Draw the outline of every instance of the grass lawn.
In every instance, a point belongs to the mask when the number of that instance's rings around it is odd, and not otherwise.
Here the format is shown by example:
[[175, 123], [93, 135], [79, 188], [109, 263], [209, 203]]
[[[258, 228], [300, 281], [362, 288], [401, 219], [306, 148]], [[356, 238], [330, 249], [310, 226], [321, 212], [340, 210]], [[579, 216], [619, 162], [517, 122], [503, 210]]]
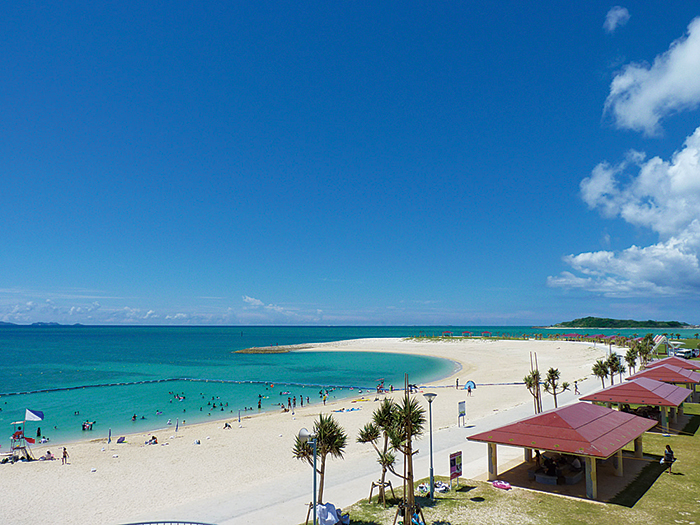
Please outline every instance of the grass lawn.
[[[689, 404], [684, 407], [687, 415], [694, 415], [681, 434], [668, 437], [655, 433], [647, 433], [644, 437], [644, 450], [648, 463], [637, 478], [608, 503], [595, 502], [518, 488], [507, 491], [493, 488], [490, 483], [462, 479], [459, 490], [437, 495], [433, 504], [427, 497], [417, 497], [417, 501], [421, 504], [427, 525], [498, 524], [547, 524], [558, 525], [577, 524], [614, 525], [639, 524], [700, 524], [700, 405]], [[342, 510], [349, 513], [352, 525], [391, 525], [394, 519], [397, 501], [392, 501], [386, 510], [376, 502], [370, 505], [364, 500]], [[670, 444], [677, 458], [672, 474], [665, 473], [657, 458], [662, 456], [666, 444]], [[427, 479], [416, 481], [416, 486]], [[445, 478], [436, 478], [448, 482]]]

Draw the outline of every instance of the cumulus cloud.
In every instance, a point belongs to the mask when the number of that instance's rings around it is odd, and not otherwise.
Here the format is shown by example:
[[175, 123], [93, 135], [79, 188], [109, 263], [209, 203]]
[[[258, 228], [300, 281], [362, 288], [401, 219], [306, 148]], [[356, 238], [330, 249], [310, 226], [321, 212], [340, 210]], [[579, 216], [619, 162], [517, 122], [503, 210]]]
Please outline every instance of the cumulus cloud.
[[630, 17], [629, 11], [625, 8], [620, 6], [614, 6], [607, 13], [603, 27], [607, 33], [613, 33], [617, 28], [625, 25], [628, 21]]
[[255, 308], [261, 307], [265, 310], [286, 316], [295, 316], [296, 312], [280, 306], [273, 304], [266, 304], [262, 301], [248, 296], [243, 296], [243, 300], [250, 305]]
[[650, 136], [659, 134], [661, 120], [670, 115], [685, 110], [696, 108], [700, 102], [700, 16], [689, 24], [687, 34], [672, 43], [668, 51], [656, 57], [652, 65], [644, 63], [632, 63], [625, 66], [613, 79], [605, 105], [605, 114], [611, 116], [618, 127], [642, 132]]
[[100, 303], [96, 301], [87, 306], [72, 306], [67, 313], [71, 316], [81, 314], [85, 314], [93, 312], [100, 308]]
[[[669, 162], [657, 157], [646, 160], [643, 153], [631, 152], [624, 161], [616, 165], [602, 163], [595, 167], [591, 176], [581, 182], [581, 196], [591, 209], [599, 209], [603, 216], [610, 218], [618, 216], [631, 224], [651, 229], [665, 239], [680, 233], [700, 218], [700, 127], [685, 142], [682, 149], [674, 153]], [[637, 174], [629, 174], [634, 169]]]
[[243, 301], [247, 302], [248, 303], [252, 306], [264, 306], [263, 302], [257, 299], [247, 296], [243, 296]]
[[658, 243], [645, 247], [632, 246], [619, 252], [607, 251], [590, 252], [565, 256], [564, 261], [581, 276], [567, 271], [547, 281], [550, 286], [585, 289], [610, 295], [648, 295], [652, 293], [669, 295], [700, 291], [700, 127], [685, 142], [683, 148], [675, 153], [669, 161], [656, 157], [647, 160], [642, 152], [631, 152], [625, 160], [616, 165], [601, 163], [595, 168], [590, 176], [581, 182], [581, 196], [591, 209], [596, 209], [604, 216], [610, 218], [618, 217], [633, 225], [650, 229], [658, 234]]

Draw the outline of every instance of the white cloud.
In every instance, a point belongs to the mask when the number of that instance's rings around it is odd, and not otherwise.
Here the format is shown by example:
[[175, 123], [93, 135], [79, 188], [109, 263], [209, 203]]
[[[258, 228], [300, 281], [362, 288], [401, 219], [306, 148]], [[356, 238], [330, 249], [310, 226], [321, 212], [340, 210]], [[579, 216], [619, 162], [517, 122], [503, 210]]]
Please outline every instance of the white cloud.
[[[658, 157], [646, 160], [643, 153], [633, 152], [628, 155], [626, 160], [614, 166], [607, 163], [601, 163], [593, 170], [592, 175], [581, 182], [582, 199], [593, 209], [599, 209], [602, 215], [610, 218], [619, 216], [629, 223], [656, 231], [664, 240], [685, 230], [694, 221], [700, 219], [700, 127], [685, 141], [683, 149], [674, 153], [670, 161], [665, 161]], [[630, 167], [639, 171], [636, 175], [628, 174]]]
[[565, 257], [564, 261], [583, 277], [567, 272], [548, 279], [549, 286], [584, 289], [605, 294], [627, 296], [657, 294], [673, 295], [700, 291], [700, 127], [684, 142], [684, 147], [673, 155], [669, 162], [656, 157], [646, 160], [643, 153], [631, 152], [626, 160], [614, 166], [602, 162], [593, 170], [592, 175], [581, 182], [582, 199], [593, 209], [598, 209], [603, 216], [610, 218], [619, 217], [631, 224], [652, 230], [658, 234], [659, 242], [647, 247], [632, 246], [619, 252], [608, 251], [588, 252]]
[[243, 301], [247, 302], [248, 303], [252, 306], [264, 306], [263, 302], [257, 299], [247, 296], [243, 296]]
[[647, 135], [657, 135], [660, 130], [660, 120], [674, 113], [696, 108], [700, 102], [700, 17], [690, 22], [686, 35], [672, 43], [668, 51], [656, 57], [652, 65], [644, 63], [631, 63], [624, 67], [613, 79], [605, 105], [605, 113], [612, 115], [618, 127], [643, 132]]
[[629, 11], [625, 8], [620, 6], [613, 6], [608, 12], [603, 27], [607, 33], [612, 33], [619, 27], [624, 26], [628, 21], [630, 17]]

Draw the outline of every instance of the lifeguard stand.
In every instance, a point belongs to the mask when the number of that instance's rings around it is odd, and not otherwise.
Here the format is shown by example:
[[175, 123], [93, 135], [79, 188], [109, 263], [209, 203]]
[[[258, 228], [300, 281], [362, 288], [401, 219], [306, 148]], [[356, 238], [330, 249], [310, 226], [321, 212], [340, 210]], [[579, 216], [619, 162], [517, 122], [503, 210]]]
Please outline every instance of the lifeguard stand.
[[10, 456], [12, 462], [16, 461], [25, 460], [30, 461], [35, 459], [30, 448], [24, 433], [25, 429], [25, 421], [12, 422], [12, 424], [15, 428], [11, 437]]

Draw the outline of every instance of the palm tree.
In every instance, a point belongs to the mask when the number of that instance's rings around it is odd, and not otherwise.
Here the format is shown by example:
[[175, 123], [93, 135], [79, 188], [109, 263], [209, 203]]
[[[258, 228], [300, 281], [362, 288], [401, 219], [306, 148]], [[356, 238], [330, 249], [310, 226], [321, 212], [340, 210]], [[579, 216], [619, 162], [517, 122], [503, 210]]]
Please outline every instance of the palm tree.
[[550, 368], [547, 373], [544, 383], [544, 387], [547, 392], [553, 395], [554, 399], [555, 408], [559, 407], [558, 406], [557, 401], [557, 395], [569, 389], [569, 382], [562, 382], [560, 391], [558, 390], [559, 386], [558, 382], [560, 378], [560, 373], [558, 369]]
[[540, 374], [538, 369], [533, 370], [523, 379], [526, 386], [533, 397], [534, 405], [534, 410], [535, 414], [541, 413], [542, 409], [540, 391], [539, 387], [540, 381]]
[[636, 366], [636, 362], [638, 355], [637, 347], [633, 347], [628, 349], [625, 356], [625, 360], [631, 372], [634, 373]]
[[623, 374], [627, 371], [624, 365], [620, 361], [618, 370], [619, 376], [619, 380], [621, 384], [622, 382], [622, 378]]
[[650, 358], [653, 347], [653, 334], [650, 333], [645, 335], [645, 336], [638, 347], [638, 353], [640, 360], [640, 367], [645, 368]]
[[[313, 434], [316, 436], [317, 448], [317, 456], [320, 460], [320, 465], [317, 469], [319, 480], [318, 495], [317, 500], [319, 504], [323, 504], [323, 498], [325, 471], [327, 458], [329, 454], [333, 457], [343, 459], [343, 451], [347, 443], [347, 436], [345, 431], [333, 417], [332, 415], [325, 416], [321, 413], [318, 420], [314, 424]], [[297, 459], [308, 462], [313, 468], [313, 447], [307, 442], [303, 442], [297, 435], [293, 450], [293, 456]]]
[[[378, 500], [382, 502], [386, 509], [385, 481], [387, 470], [393, 467], [395, 460], [395, 456], [389, 449], [389, 438], [395, 418], [396, 405], [391, 399], [385, 398], [377, 409], [373, 412], [372, 422], [368, 423], [360, 431], [357, 440], [360, 443], [371, 443], [378, 455], [378, 461], [382, 467], [382, 472], [379, 484], [379, 491]], [[383, 436], [383, 445], [381, 449], [378, 443]]]
[[621, 365], [619, 356], [616, 354], [610, 354], [608, 358], [605, 362], [609, 370], [609, 374], [611, 381], [611, 385], [614, 385], [614, 376], [619, 370]]
[[592, 374], [601, 379], [602, 383], [602, 387], [605, 388], [605, 378], [608, 377], [609, 371], [608, 367], [605, 361], [599, 358], [594, 364], [592, 368]]
[[411, 523], [412, 516], [416, 509], [414, 494], [413, 461], [413, 451], [412, 444], [413, 438], [422, 435], [425, 419], [425, 412], [416, 399], [409, 395], [407, 374], [405, 380], [406, 385], [404, 397], [397, 404], [393, 414], [393, 421], [389, 433], [389, 438], [393, 449], [404, 455], [404, 475], [397, 473], [393, 466], [388, 466], [390, 471], [404, 480], [405, 485], [404, 496], [405, 500], [404, 509], [404, 523]]

